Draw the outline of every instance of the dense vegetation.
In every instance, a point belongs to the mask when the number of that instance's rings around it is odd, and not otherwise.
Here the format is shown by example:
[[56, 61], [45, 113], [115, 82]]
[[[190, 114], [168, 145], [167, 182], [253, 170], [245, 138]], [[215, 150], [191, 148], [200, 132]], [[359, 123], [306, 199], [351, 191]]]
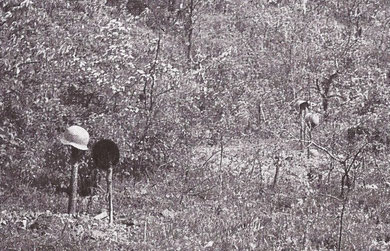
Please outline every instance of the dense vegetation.
[[[390, 218], [388, 214], [390, 194], [389, 152], [390, 140], [389, 110], [390, 100], [390, 6], [387, 0], [340, 0], [318, 1], [296, 0], [59, 0], [6, 0], [0, 2], [0, 237], [0, 248], [75, 249], [111, 249], [262, 250], [343, 249], [376, 250], [390, 248]], [[114, 175], [115, 226], [109, 227], [106, 221], [93, 218], [105, 205], [104, 201], [87, 208], [85, 201], [89, 192], [80, 191], [79, 218], [65, 215], [70, 172], [68, 148], [56, 140], [67, 127], [76, 123], [90, 132], [92, 144], [102, 138], [110, 138], [120, 146], [121, 158]], [[294, 105], [297, 100], [310, 100], [313, 111], [321, 115], [321, 124], [313, 130], [313, 138], [302, 152], [299, 136], [299, 113]], [[88, 179], [89, 170], [80, 169], [81, 189]], [[88, 151], [84, 159], [91, 165]]]

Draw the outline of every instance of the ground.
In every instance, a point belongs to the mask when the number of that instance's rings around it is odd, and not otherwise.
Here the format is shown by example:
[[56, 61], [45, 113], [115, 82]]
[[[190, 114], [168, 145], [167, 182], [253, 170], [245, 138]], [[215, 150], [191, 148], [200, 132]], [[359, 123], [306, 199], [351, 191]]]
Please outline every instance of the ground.
[[[32, 187], [28, 184], [10, 189], [3, 189], [1, 193], [0, 230], [1, 250], [11, 249], [62, 250], [266, 250], [318, 250], [337, 249], [340, 241], [340, 225], [342, 230], [341, 242], [344, 249], [381, 250], [389, 248], [390, 238], [390, 218], [386, 213], [390, 205], [382, 200], [388, 196], [389, 188], [377, 189], [382, 185], [357, 183], [356, 187], [350, 191], [349, 199], [344, 201], [339, 196], [340, 189], [338, 181], [339, 171], [329, 168], [329, 159], [323, 154], [309, 158], [296, 147], [287, 146], [283, 148], [273, 149], [267, 144], [237, 142], [223, 148], [219, 146], [197, 147], [185, 166], [175, 166], [167, 170], [160, 170], [136, 180], [130, 177], [114, 177], [114, 224], [110, 226], [104, 212], [108, 206], [102, 194], [93, 198], [92, 207], [88, 197], [79, 199], [77, 216], [66, 215], [67, 198], [65, 194]], [[279, 171], [275, 181], [275, 171], [278, 167]]]

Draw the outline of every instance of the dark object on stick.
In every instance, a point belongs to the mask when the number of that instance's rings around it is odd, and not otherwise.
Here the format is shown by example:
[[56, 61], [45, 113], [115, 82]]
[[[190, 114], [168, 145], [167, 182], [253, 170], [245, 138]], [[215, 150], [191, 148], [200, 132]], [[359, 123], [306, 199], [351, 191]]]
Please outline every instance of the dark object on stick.
[[106, 139], [102, 139], [95, 143], [92, 150], [92, 156], [95, 164], [97, 168], [105, 170], [109, 169], [110, 163], [115, 166], [119, 161], [119, 159], [120, 155], [118, 146], [112, 140]]
[[106, 171], [107, 190], [109, 197], [109, 223], [112, 224], [113, 222], [113, 216], [112, 193], [112, 178], [113, 168], [119, 161], [120, 154], [119, 153], [119, 149], [117, 145], [111, 140], [107, 139], [103, 139], [94, 144], [92, 151], [92, 157], [96, 168], [101, 169]]
[[310, 106], [310, 102], [308, 101], [302, 100], [298, 100], [296, 103], [296, 107], [298, 110], [300, 114], [300, 115], [304, 112], [308, 110], [309, 110]]

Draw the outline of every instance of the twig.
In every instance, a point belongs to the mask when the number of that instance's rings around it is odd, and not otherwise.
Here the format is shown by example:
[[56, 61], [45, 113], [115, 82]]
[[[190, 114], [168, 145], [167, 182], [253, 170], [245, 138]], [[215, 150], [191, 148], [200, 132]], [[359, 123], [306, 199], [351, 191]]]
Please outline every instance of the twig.
[[320, 193], [317, 195], [321, 196], [328, 197], [336, 200], [340, 202], [343, 202], [343, 200], [334, 196]]
[[327, 149], [324, 147], [323, 147], [312, 141], [309, 143], [311, 144], [317, 148], [323, 151], [327, 154], [333, 159], [339, 162], [339, 163], [343, 163], [346, 161], [339, 158], [333, 154]]
[[349, 166], [348, 169], [350, 169], [352, 167], [356, 160], [359, 154], [361, 153], [368, 143], [369, 142], [367, 142], [363, 144], [358, 150], [353, 157], [352, 161]]
[[218, 150], [213, 153], [211, 155], [201, 166], [201, 168], [205, 166], [209, 160], [213, 157], [222, 150]]
[[144, 243], [146, 243], [147, 233], [147, 221], [145, 221], [144, 228]]
[[[333, 154], [327, 149], [312, 141], [309, 141], [303, 140], [304, 144], [305, 143], [309, 143], [309, 146], [312, 145], [319, 149], [323, 151], [327, 154], [333, 159], [339, 162], [340, 163], [344, 163], [345, 161], [346, 160], [342, 160]], [[303, 141], [301, 140], [300, 140], [292, 139], [295, 141]]]
[[190, 193], [187, 195], [192, 196], [197, 196], [201, 194], [209, 191], [216, 187], [218, 185], [214, 185], [208, 188], [195, 193], [191, 193], [190, 195]]
[[222, 169], [223, 153], [224, 146], [223, 143], [223, 136], [221, 132], [220, 141], [220, 161], [219, 166], [220, 170]]
[[343, 219], [345, 211], [346, 206], [347, 198], [343, 200], [343, 205], [340, 217], [339, 235], [338, 244], [338, 249], [336, 250], [340, 251], [341, 249], [342, 243], [342, 239], [343, 223]]

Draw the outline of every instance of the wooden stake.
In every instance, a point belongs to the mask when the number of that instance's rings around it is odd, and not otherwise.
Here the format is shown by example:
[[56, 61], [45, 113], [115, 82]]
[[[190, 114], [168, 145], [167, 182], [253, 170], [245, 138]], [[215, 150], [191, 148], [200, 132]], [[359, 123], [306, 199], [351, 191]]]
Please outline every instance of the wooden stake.
[[107, 171], [107, 183], [108, 191], [109, 209], [109, 224], [113, 224], [113, 211], [112, 190], [112, 180], [113, 170], [112, 165], [110, 162], [110, 166], [108, 170]]
[[76, 163], [74, 163], [72, 167], [71, 180], [71, 189], [70, 196], [68, 202], [68, 214], [75, 214], [76, 212], [77, 193], [78, 185], [77, 187], [78, 177], [78, 164]]
[[273, 190], [276, 187], [277, 181], [279, 175], [279, 171], [281, 164], [281, 157], [278, 155], [274, 157], [274, 162], [275, 168], [276, 166], [274, 178], [272, 186]]
[[72, 147], [71, 157], [70, 162], [72, 166], [71, 178], [70, 187], [71, 189], [68, 202], [68, 214], [75, 214], [76, 212], [77, 195], [78, 187], [78, 170], [79, 164], [78, 162], [81, 157], [82, 153], [82, 151], [76, 148]]
[[312, 140], [312, 129], [311, 124], [308, 124], [304, 126], [308, 128], [308, 132], [309, 140], [307, 148], [307, 157], [310, 158], [310, 147]]
[[300, 132], [301, 146], [301, 150], [304, 151], [305, 149], [305, 144], [307, 136], [307, 127], [305, 121], [305, 117], [307, 112], [307, 108], [305, 108], [305, 109], [301, 111], [300, 116]]
[[300, 118], [300, 133], [301, 147], [302, 152], [304, 149], [304, 117], [303, 113], [301, 113]]

